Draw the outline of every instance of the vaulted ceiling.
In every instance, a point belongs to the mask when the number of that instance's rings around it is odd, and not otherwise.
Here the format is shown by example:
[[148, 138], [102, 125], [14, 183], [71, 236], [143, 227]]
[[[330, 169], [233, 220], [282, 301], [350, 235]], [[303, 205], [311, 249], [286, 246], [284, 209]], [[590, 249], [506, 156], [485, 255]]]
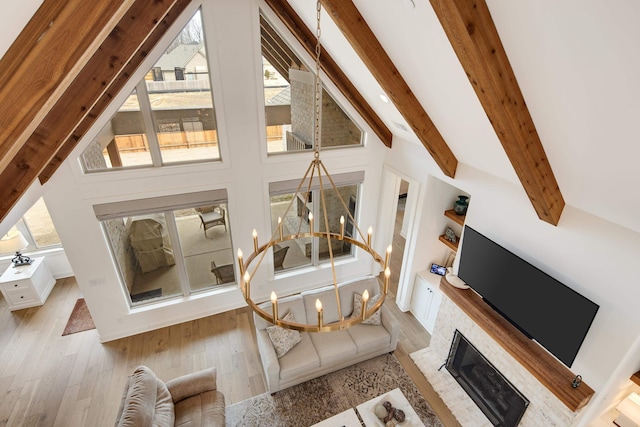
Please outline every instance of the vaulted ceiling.
[[[391, 3], [381, 0], [321, 0], [331, 19], [323, 19], [323, 69], [385, 144], [391, 145], [392, 135], [424, 145], [444, 174], [453, 177], [459, 162], [520, 184], [540, 219], [557, 225], [566, 200], [570, 205], [639, 232], [640, 197], [632, 194], [632, 185], [640, 180], [634, 161], [640, 149], [634, 142], [633, 121], [640, 112], [637, 80], [639, 61], [632, 54], [640, 34], [631, 17], [640, 15], [640, 6], [630, 1], [612, 11], [595, 0], [589, 0], [574, 6], [525, 2], [446, 0], [405, 0]], [[0, 217], [4, 217], [35, 177], [46, 181], [189, 0], [160, 1], [122, 0], [89, 5], [79, 0], [63, 2], [45, 1], [35, 14], [39, 1], [33, 0], [22, 5], [7, 6], [28, 19], [33, 14], [31, 22], [4, 37], [15, 41], [0, 60], [0, 122]], [[312, 48], [315, 11], [306, 0], [266, 0], [307, 49]], [[377, 94], [386, 93], [394, 105], [380, 105]]]

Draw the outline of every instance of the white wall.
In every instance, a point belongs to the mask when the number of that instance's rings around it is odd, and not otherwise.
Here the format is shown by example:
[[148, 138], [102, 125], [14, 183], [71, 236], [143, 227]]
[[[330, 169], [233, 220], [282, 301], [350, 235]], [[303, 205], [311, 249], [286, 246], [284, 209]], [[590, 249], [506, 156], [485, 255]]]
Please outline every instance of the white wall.
[[[262, 114], [263, 109], [262, 80], [259, 44], [258, 8], [252, 1], [232, 2], [213, 0], [216, 5], [215, 13], [204, 7], [202, 19], [212, 24], [213, 31], [206, 32], [214, 87], [214, 93], [223, 161], [215, 164], [177, 165], [155, 169], [133, 170], [83, 175], [77, 159], [88, 143], [88, 138], [82, 141], [45, 187], [47, 204], [82, 292], [94, 319], [101, 341], [106, 341], [245, 306], [240, 290], [210, 292], [146, 307], [131, 309], [112, 262], [110, 252], [92, 208], [94, 204], [222, 188], [228, 189], [228, 212], [234, 253], [241, 247], [247, 254], [252, 247], [251, 229], [256, 228], [262, 241], [271, 236], [268, 185], [270, 181], [301, 178], [313, 157], [312, 153], [267, 157]], [[365, 147], [324, 151], [321, 157], [330, 173], [335, 174], [352, 170], [365, 170], [365, 180], [361, 195], [361, 224], [377, 224], [377, 209], [383, 156], [386, 148], [359, 119], [370, 137]], [[281, 296], [312, 283], [325, 284], [330, 282], [329, 268], [313, 270], [301, 280], [300, 275], [288, 275], [275, 281], [264, 268], [252, 281], [252, 295], [266, 300], [273, 289]], [[373, 265], [367, 256], [338, 266], [338, 277], [348, 278], [370, 273]], [[106, 114], [91, 131], [98, 131], [131, 90], [126, 87]], [[153, 62], [153, 53], [136, 77], [140, 78]], [[381, 252], [387, 247], [383, 242], [379, 242]], [[354, 119], [357, 114], [345, 107]]]
[[[629, 230], [566, 205], [558, 226], [553, 226], [538, 219], [529, 200], [521, 187], [462, 164], [458, 165], [455, 181], [443, 176], [439, 171], [428, 168], [427, 153], [422, 147], [402, 140], [394, 140], [394, 148], [386, 157], [386, 163], [403, 171], [423, 183], [428, 184], [430, 173], [470, 194], [471, 200], [466, 219], [467, 224], [601, 306], [571, 369], [598, 392], [583, 415], [585, 420], [595, 417], [608, 401], [611, 392], [615, 392], [640, 366], [640, 355], [635, 341], [640, 337], [640, 312], [637, 308], [637, 302], [640, 298], [640, 289], [637, 285], [638, 270], [637, 261], [640, 257], [640, 235]], [[434, 239], [432, 230], [440, 219], [431, 217], [430, 201], [438, 194], [426, 187], [423, 208], [430, 214], [421, 216], [418, 233], [421, 237]], [[413, 257], [418, 265], [424, 265], [424, 261], [438, 256], [430, 253], [432, 244], [425, 242], [416, 246]], [[616, 368], [625, 361], [626, 369], [621, 372]], [[566, 315], [571, 315], [569, 306]]]

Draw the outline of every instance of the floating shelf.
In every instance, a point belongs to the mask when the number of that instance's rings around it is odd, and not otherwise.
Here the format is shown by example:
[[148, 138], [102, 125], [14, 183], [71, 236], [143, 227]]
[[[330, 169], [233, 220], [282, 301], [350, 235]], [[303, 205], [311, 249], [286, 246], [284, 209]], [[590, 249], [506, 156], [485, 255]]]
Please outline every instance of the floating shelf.
[[457, 215], [453, 209], [450, 210], [446, 210], [444, 213], [445, 216], [458, 224], [462, 226], [464, 225], [466, 215]]
[[440, 235], [442, 236], [439, 236], [439, 240], [451, 249], [451, 250], [456, 251], [458, 250], [458, 242], [455, 243], [455, 244], [446, 239], [444, 235]]

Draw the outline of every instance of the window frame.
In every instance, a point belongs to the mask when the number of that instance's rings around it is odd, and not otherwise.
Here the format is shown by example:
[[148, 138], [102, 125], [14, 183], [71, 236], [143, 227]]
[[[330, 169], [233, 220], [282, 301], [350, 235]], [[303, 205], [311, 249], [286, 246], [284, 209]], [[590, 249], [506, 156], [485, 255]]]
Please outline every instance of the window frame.
[[228, 212], [228, 197], [227, 188], [220, 189], [153, 197], [144, 199], [134, 199], [93, 205], [94, 212], [102, 230], [105, 241], [110, 253], [112, 265], [118, 276], [121, 285], [126, 294], [130, 295], [121, 265], [118, 260], [105, 222], [109, 220], [120, 219], [128, 220], [136, 216], [156, 214], [161, 214], [165, 216], [167, 230], [171, 243], [178, 277], [180, 281], [178, 285], [181, 293], [177, 295], [169, 295], [163, 298], [155, 298], [145, 302], [133, 302], [129, 296], [128, 303], [131, 308], [147, 305], [159, 304], [164, 301], [179, 298], [187, 298], [200, 293], [225, 291], [231, 289], [237, 289], [239, 281], [235, 263], [232, 263], [236, 281], [218, 286], [213, 285], [202, 289], [192, 289], [186, 264], [179, 232], [174, 212], [183, 209], [188, 209], [214, 205], [226, 205], [228, 235], [231, 253], [233, 253], [233, 243]]
[[[349, 172], [331, 175], [337, 189], [338, 188], [349, 186], [356, 186], [356, 203], [353, 216], [356, 225], [360, 216], [361, 199], [363, 192], [363, 187], [365, 174], [364, 171], [353, 171]], [[313, 237], [312, 242], [310, 258], [310, 262], [301, 265], [285, 268], [274, 272], [275, 277], [288, 275], [294, 273], [304, 273], [304, 270], [311, 268], [315, 269], [322, 268], [331, 262], [329, 258], [321, 258], [320, 253], [320, 237]], [[301, 182], [298, 178], [293, 180], [287, 180], [273, 181], [268, 184], [269, 202], [269, 216], [272, 223], [276, 223], [278, 219], [273, 217], [273, 210], [271, 202], [273, 196], [289, 194], [296, 196], [295, 190]], [[341, 261], [357, 258], [357, 246], [351, 245], [350, 254], [341, 254], [333, 257], [335, 261]], [[310, 189], [312, 200], [320, 200], [320, 184], [315, 176]], [[314, 218], [321, 218], [320, 207], [320, 203], [312, 203]], [[325, 191], [327, 190], [334, 191], [328, 180], [323, 180], [323, 187]], [[300, 186], [300, 193], [307, 191], [309, 178]], [[314, 221], [314, 228], [318, 230], [321, 226], [318, 221]], [[344, 201], [349, 207], [349, 200]], [[271, 255], [273, 264], [273, 252]]]
[[[149, 55], [150, 62], [145, 62], [138, 68], [148, 70], [137, 79], [131, 79], [135, 84], [121, 101], [123, 104], [135, 89], [138, 98], [138, 102], [151, 157], [151, 164], [114, 167], [109, 167], [102, 169], [89, 169], [83, 156], [86, 149], [79, 153], [78, 160], [83, 175], [92, 175], [119, 171], [144, 170], [166, 167], [210, 163], [223, 163], [223, 134], [222, 130], [223, 116], [221, 108], [215, 107], [222, 95], [218, 93], [214, 94], [218, 86], [213, 83], [218, 80], [214, 77], [215, 63], [212, 63], [215, 55], [208, 39], [205, 21], [206, 9], [211, 8], [201, 1], [194, 9], [192, 13], [186, 13], [187, 19], [183, 22], [175, 23], [178, 32], [165, 35], [166, 39], [155, 47], [153, 52], [159, 56]], [[146, 84], [146, 78], [149, 74], [153, 75], [156, 64], [171, 44], [178, 37], [194, 16], [199, 13], [202, 24], [202, 41], [207, 52], [207, 73], [211, 97], [211, 103], [215, 118], [218, 147], [218, 157], [189, 160], [171, 161], [162, 161], [162, 150], [159, 142], [158, 133], [153, 116], [149, 95]], [[108, 117], [106, 121], [98, 120], [102, 125], [92, 133], [92, 141], [118, 112], [122, 104], [118, 104], [114, 109], [109, 108], [110, 114], [105, 111], [100, 115]], [[162, 80], [152, 80], [155, 81], [167, 81], [163, 76]], [[119, 93], [127, 92], [124, 87]], [[114, 98], [113, 105], [118, 98]], [[197, 74], [204, 74], [202, 71]]]
[[[25, 215], [21, 216], [13, 226], [19, 231], [20, 231], [27, 241], [29, 246], [20, 252], [28, 254], [57, 249], [61, 249], [63, 248], [61, 240], [53, 244], [40, 246], [37, 243], [25, 217], [25, 216], [41, 199], [44, 204], [52, 226], [55, 231], [55, 226], [46, 206], [46, 203], [42, 197], [39, 197], [36, 201], [27, 211]], [[0, 254], [0, 258], [14, 257], [16, 253], [12, 253]]]
[[[262, 83], [260, 87], [260, 97], [262, 104], [261, 113], [261, 133], [262, 139], [261, 146], [267, 158], [313, 152], [317, 141], [313, 138], [314, 128], [310, 129], [311, 141], [310, 148], [298, 150], [270, 152], [268, 147], [267, 114], [267, 100], [265, 96], [264, 76], [265, 72], [263, 63], [266, 59], [262, 53], [263, 42], [261, 39], [259, 45], [260, 49], [256, 49], [260, 60], [256, 61], [259, 67], [258, 81]], [[321, 146], [321, 150], [337, 150], [364, 147], [367, 138], [366, 129], [355, 118], [353, 107], [349, 101], [344, 98], [338, 89], [333, 86], [330, 88], [325, 82], [329, 78], [325, 75], [322, 79], [321, 98], [326, 94], [360, 132], [360, 138], [357, 144]], [[274, 20], [271, 12], [259, 7], [258, 27], [262, 26], [259, 21], [262, 17], [287, 47], [307, 69], [315, 82], [315, 65], [309, 66], [313, 61], [306, 51], [302, 50], [302, 55], [298, 49], [299, 44], [292, 45], [288, 38], [295, 39], [278, 18]], [[321, 99], [320, 111], [321, 120], [322, 122], [322, 106], [323, 102]], [[322, 126], [321, 124], [320, 138], [322, 144]], [[333, 93], [335, 91], [340, 95], [341, 99]], [[263, 31], [259, 27], [259, 32]], [[282, 35], [286, 33], [287, 37]]]

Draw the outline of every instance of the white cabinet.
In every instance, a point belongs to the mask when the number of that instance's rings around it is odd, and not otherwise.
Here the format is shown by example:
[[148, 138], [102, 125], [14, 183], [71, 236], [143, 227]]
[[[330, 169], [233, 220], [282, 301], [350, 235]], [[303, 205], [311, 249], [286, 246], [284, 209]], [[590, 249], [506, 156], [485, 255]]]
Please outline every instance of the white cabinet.
[[433, 274], [428, 271], [417, 272], [411, 299], [410, 310], [416, 318], [431, 335], [434, 328], [438, 310], [442, 299], [442, 294], [439, 288], [440, 276]]
[[11, 311], [37, 306], [44, 304], [54, 285], [55, 281], [44, 261], [44, 257], [33, 258], [33, 264], [14, 267], [12, 264], [0, 277], [0, 289]]

